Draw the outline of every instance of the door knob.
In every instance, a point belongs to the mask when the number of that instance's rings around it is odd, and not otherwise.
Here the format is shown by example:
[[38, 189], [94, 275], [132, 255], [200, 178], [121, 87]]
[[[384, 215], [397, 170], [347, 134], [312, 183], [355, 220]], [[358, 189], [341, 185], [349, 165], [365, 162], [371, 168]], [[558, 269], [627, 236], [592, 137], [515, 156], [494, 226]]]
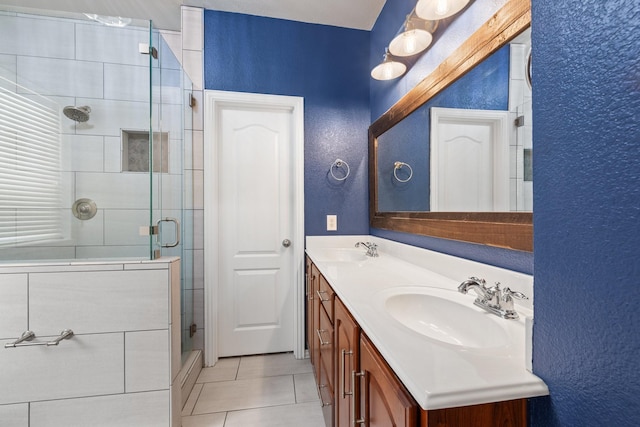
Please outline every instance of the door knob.
[[282, 245], [286, 248], [287, 248], [291, 245], [291, 241], [289, 239], [285, 239], [282, 241]]

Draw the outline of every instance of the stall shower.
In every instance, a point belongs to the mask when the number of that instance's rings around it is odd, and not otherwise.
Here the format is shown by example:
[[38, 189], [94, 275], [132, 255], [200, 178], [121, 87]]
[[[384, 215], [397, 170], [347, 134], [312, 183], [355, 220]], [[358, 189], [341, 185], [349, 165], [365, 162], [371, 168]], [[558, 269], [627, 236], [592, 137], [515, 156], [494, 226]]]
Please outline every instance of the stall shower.
[[[187, 214], [193, 203], [191, 181], [185, 178], [185, 158], [191, 159], [191, 109], [189, 105], [191, 82], [159, 30], [153, 28], [152, 22], [132, 20], [126, 27], [104, 25], [81, 15], [28, 14], [11, 10], [0, 10], [0, 264], [36, 265], [43, 262], [71, 262], [81, 260], [148, 260], [163, 256], [181, 256], [181, 290], [192, 289], [191, 253], [192, 218]], [[185, 294], [182, 299], [182, 350], [185, 357], [192, 348], [190, 329], [193, 319], [192, 300]], [[163, 222], [163, 218], [173, 218], [175, 222]]]

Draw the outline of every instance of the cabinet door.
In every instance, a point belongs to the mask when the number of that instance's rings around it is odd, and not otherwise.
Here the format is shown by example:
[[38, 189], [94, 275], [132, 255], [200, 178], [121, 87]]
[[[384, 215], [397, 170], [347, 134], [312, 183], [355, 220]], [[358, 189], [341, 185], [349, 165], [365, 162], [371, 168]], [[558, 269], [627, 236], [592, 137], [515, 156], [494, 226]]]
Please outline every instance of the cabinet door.
[[320, 346], [318, 342], [318, 330], [320, 330], [320, 309], [321, 307], [319, 299], [317, 296], [317, 292], [319, 288], [319, 281], [320, 273], [316, 266], [312, 264], [312, 291], [313, 297], [312, 304], [312, 319], [311, 341], [313, 342], [311, 352], [312, 356], [311, 357], [316, 381], [320, 381], [320, 365], [319, 361], [320, 355]]
[[359, 377], [361, 383], [358, 395], [360, 413], [358, 413], [360, 424], [373, 427], [387, 427], [391, 426], [404, 427], [418, 427], [418, 408], [416, 404], [371, 342], [362, 333], [360, 341], [360, 367], [362, 376]]
[[322, 400], [323, 412], [325, 420], [325, 424], [329, 427], [333, 425], [334, 413], [333, 414], [334, 403], [334, 358], [334, 332], [333, 327], [325, 310], [320, 307], [320, 328], [318, 334], [318, 345], [320, 349], [319, 363], [320, 367], [320, 379], [319, 386], [320, 396]]
[[313, 312], [313, 272], [312, 263], [309, 257], [306, 257], [305, 274], [305, 289], [306, 301], [305, 305], [306, 315], [306, 337], [308, 350], [312, 365], [315, 363], [313, 350], [315, 341], [314, 335]]
[[336, 378], [334, 382], [336, 392], [335, 395], [335, 427], [350, 427], [354, 416], [354, 398], [353, 394], [354, 386], [352, 382], [351, 372], [359, 370], [359, 344], [360, 329], [359, 327], [339, 298], [336, 298], [334, 305], [334, 331], [336, 362], [335, 360], [336, 372]]

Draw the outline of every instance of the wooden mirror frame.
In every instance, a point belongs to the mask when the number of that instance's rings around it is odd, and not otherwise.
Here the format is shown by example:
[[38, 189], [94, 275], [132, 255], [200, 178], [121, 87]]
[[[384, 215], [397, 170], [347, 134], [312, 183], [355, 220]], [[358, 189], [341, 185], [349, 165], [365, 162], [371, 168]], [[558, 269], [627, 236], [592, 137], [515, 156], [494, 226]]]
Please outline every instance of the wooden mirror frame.
[[381, 212], [377, 211], [378, 201], [377, 170], [377, 138], [421, 106], [530, 26], [531, 21], [530, 0], [509, 0], [505, 5], [445, 60], [440, 64], [438, 68], [413, 88], [369, 127], [369, 192], [370, 227], [475, 243], [524, 251], [533, 251], [533, 214], [529, 212]]

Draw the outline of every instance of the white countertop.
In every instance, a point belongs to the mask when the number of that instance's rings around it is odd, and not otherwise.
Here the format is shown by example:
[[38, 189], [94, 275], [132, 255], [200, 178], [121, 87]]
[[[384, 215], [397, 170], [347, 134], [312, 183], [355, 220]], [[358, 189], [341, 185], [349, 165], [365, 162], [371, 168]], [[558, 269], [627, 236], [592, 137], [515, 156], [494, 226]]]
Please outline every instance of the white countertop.
[[[542, 380], [527, 370], [530, 365], [530, 334], [526, 334], [525, 319], [532, 318], [533, 285], [531, 276], [430, 251], [371, 236], [307, 236], [306, 252], [359, 324], [362, 330], [371, 340], [420, 406], [425, 410], [446, 408], [547, 395], [549, 390]], [[510, 344], [499, 348], [473, 348], [450, 345], [427, 338], [399, 323], [384, 310], [384, 296], [394, 292], [396, 287], [428, 286], [457, 292], [457, 286], [471, 275], [486, 278], [488, 285], [498, 281], [514, 290], [521, 291], [531, 298], [526, 304], [515, 306], [521, 318], [517, 320], [505, 320], [474, 306], [475, 295], [456, 295], [455, 298], [468, 298], [468, 306], [486, 316], [493, 316], [509, 337]], [[335, 248], [353, 248], [356, 241], [372, 241], [378, 244], [379, 258], [368, 257], [363, 261], [343, 261], [327, 255]]]

